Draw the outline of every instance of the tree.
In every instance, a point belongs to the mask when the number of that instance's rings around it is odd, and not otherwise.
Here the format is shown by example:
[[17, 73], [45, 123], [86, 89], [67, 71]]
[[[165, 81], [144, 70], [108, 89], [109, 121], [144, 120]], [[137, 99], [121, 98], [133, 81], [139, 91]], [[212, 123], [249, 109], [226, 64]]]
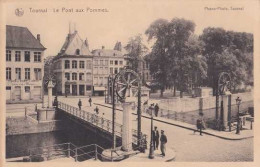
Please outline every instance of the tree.
[[231, 31], [226, 31], [221, 28], [212, 28], [210, 27], [203, 30], [203, 34], [199, 37], [204, 43], [204, 47], [203, 56], [206, 58], [208, 66], [208, 75], [206, 84], [214, 89], [214, 92], [216, 92], [216, 85], [218, 78], [218, 74], [223, 71], [229, 72], [231, 75], [233, 85], [232, 88], [234, 92], [238, 86], [242, 84], [252, 85], [252, 79], [253, 75], [252, 70], [253, 58], [252, 54], [253, 50], [253, 35], [248, 33], [244, 33]]
[[124, 47], [128, 53], [127, 54], [128, 59], [130, 67], [130, 69], [131, 69], [139, 73], [142, 73], [141, 69], [141, 65], [140, 65], [142, 58], [148, 51], [147, 45], [143, 44], [143, 40], [141, 34], [139, 34], [134, 37], [130, 38], [126, 46]]
[[150, 56], [151, 56], [150, 62], [151, 66], [151, 73], [155, 79], [155, 80], [161, 87], [161, 95], [162, 97], [165, 86], [172, 86], [177, 87], [177, 89], [181, 91], [181, 98], [183, 92], [188, 90], [188, 88], [192, 86], [195, 79], [199, 75], [204, 79], [206, 75], [206, 71], [207, 66], [205, 62], [205, 59], [199, 56], [203, 45], [198, 39], [198, 37], [193, 34], [195, 26], [194, 22], [184, 19], [174, 18], [169, 22], [163, 19], [159, 19], [152, 23], [145, 33], [148, 35], [148, 40], [155, 40]]

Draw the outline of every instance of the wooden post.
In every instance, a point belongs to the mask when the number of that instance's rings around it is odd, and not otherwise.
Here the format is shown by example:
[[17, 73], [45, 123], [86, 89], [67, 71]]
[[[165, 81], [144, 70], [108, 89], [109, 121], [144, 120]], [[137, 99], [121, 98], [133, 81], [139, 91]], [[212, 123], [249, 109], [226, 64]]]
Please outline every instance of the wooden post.
[[68, 157], [70, 157], [70, 143], [68, 143]]

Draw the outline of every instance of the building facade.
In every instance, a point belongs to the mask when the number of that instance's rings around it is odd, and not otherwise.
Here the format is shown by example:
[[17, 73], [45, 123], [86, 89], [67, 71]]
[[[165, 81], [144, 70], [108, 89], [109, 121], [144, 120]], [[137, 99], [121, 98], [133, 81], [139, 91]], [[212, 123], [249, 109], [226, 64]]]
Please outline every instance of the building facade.
[[99, 95], [103, 96], [107, 88], [107, 84], [109, 75], [117, 74], [117, 73], [125, 67], [126, 63], [124, 58], [124, 54], [120, 48], [122, 47], [116, 47], [122, 44], [119, 42], [117, 42], [114, 49], [107, 49], [103, 46], [102, 45], [102, 49], [96, 49], [92, 51], [93, 56], [93, 87], [94, 85], [93, 94], [95, 95]]
[[40, 43], [40, 36], [38, 33], [36, 39], [26, 27], [22, 27], [7, 25], [6, 28], [6, 99], [7, 103], [11, 103], [28, 102], [40, 102], [42, 98], [42, 79], [44, 70], [43, 69], [43, 60], [45, 47]]
[[93, 57], [89, 49], [87, 39], [84, 41], [81, 39], [77, 31], [69, 32], [69, 33], [60, 51], [53, 61], [54, 67], [54, 73], [56, 77], [57, 93], [61, 95], [75, 95], [73, 96], [82, 95], [80, 96], [92, 95], [93, 76], [92, 73], [93, 73], [92, 68]]

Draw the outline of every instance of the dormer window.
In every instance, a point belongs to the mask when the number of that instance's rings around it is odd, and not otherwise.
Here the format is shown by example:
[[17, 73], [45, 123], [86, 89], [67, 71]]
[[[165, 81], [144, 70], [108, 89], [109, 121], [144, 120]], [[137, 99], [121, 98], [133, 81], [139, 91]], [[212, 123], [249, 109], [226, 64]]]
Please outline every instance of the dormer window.
[[76, 55], [80, 55], [80, 50], [78, 49], [76, 49]]

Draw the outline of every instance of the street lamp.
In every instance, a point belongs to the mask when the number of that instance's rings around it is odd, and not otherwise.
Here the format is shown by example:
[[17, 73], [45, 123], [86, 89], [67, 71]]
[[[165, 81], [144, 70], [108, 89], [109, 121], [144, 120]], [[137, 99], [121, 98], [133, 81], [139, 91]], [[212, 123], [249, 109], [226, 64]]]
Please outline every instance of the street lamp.
[[237, 125], [236, 134], [240, 134], [240, 124], [239, 111], [239, 107], [241, 103], [242, 100], [238, 97], [237, 96], [236, 103], [237, 107], [238, 105], [237, 119]]
[[151, 130], [150, 145], [150, 150], [148, 158], [149, 156], [149, 159], [154, 159], [154, 153], [153, 138], [153, 112], [154, 108], [152, 108], [151, 111]]

